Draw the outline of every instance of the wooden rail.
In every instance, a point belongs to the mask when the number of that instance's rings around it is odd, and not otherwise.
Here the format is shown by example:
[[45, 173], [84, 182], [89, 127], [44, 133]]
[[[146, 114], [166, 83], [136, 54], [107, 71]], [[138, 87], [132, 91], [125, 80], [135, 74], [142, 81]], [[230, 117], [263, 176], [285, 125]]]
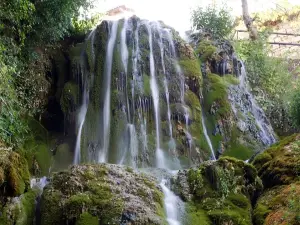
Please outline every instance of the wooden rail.
[[[268, 44], [276, 45], [293, 46], [300, 46], [300, 43], [294, 43], [278, 42], [268, 42]], [[272, 34], [286, 36], [300, 36], [300, 34], [289, 33], [277, 32], [269, 32], [269, 34]], [[238, 38], [238, 34], [239, 32], [248, 33], [248, 31], [246, 30], [236, 30], [237, 36], [237, 40]]]
[[[269, 32], [269, 34], [283, 35], [283, 36], [287, 35], [285, 36], [300, 36], [300, 34], [289, 33], [279, 32]], [[245, 30], [236, 30], [236, 32], [245, 32], [243, 33], [247, 32], [246, 33], [249, 31]]]

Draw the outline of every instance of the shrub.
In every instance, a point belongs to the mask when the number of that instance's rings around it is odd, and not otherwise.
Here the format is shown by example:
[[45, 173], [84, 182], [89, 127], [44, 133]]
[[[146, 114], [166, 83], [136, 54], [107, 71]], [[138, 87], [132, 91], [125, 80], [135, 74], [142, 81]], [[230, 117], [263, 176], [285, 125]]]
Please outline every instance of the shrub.
[[233, 28], [234, 24], [233, 19], [230, 14], [228, 10], [229, 9], [223, 8], [217, 9], [217, 8], [210, 6], [205, 7], [207, 8], [199, 7], [192, 11], [192, 25], [193, 29], [202, 31], [211, 34], [213, 38], [217, 39], [221, 39], [224, 38], [230, 34]]

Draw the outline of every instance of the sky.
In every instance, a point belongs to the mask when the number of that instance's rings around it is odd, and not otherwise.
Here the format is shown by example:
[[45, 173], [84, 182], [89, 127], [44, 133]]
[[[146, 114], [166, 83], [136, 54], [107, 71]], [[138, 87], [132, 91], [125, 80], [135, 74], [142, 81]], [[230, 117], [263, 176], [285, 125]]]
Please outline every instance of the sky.
[[[95, 11], [107, 11], [111, 9], [121, 5], [125, 5], [129, 8], [134, 9], [137, 15], [142, 18], [152, 20], [162, 20], [168, 25], [173, 27], [182, 34], [186, 31], [190, 29], [190, 20], [191, 10], [197, 6], [205, 6], [213, 2], [214, 2], [218, 5], [224, 4], [224, 0], [96, 0], [100, 2], [96, 4]], [[250, 13], [255, 12], [259, 10], [264, 10], [276, 7], [276, 3], [280, 5], [284, 1], [292, 4], [296, 4], [300, 5], [300, 0], [248, 0], [248, 4]], [[241, 0], [226, 0], [227, 6], [231, 8], [231, 13], [235, 16], [243, 15], [242, 14]]]

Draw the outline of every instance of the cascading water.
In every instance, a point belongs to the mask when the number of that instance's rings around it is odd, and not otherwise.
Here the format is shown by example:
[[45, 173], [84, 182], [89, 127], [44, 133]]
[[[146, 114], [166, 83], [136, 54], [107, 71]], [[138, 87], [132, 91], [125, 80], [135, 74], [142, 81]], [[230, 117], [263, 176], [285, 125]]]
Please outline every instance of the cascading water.
[[160, 184], [160, 185], [162, 188], [164, 195], [164, 201], [167, 217], [167, 221], [169, 224], [170, 225], [179, 225], [182, 223], [180, 222], [181, 218], [180, 217], [181, 213], [179, 210], [183, 208], [183, 203], [180, 198], [173, 193], [167, 186], [167, 180], [163, 179], [162, 180]]
[[[181, 164], [178, 154], [186, 161], [191, 154], [193, 136], [189, 131], [189, 125], [194, 122], [190, 119], [191, 108], [185, 102], [185, 79], [184, 74], [179, 64], [172, 32], [159, 22], [151, 22], [134, 17], [120, 20], [104, 22], [90, 35], [94, 42], [85, 57], [88, 64], [86, 70], [94, 70], [89, 73], [95, 73], [95, 82], [88, 82], [89, 85], [82, 94], [82, 102], [79, 115], [79, 128], [75, 154], [74, 163], [82, 161], [93, 161], [93, 154], [98, 158], [97, 162], [105, 162], [128, 165], [137, 168], [151, 166], [166, 169], [170, 173], [170, 169], [181, 169]], [[165, 195], [165, 204], [168, 223], [171, 225], [180, 224], [178, 216], [177, 205], [179, 198], [174, 195], [166, 184], [167, 177], [160, 183]], [[176, 130], [183, 122], [185, 128], [183, 132]], [[186, 139], [189, 140], [190, 150], [185, 151]], [[178, 114], [177, 104], [183, 109], [184, 113]], [[80, 144], [81, 136], [85, 138]], [[83, 157], [80, 161], [80, 152]], [[177, 150], [178, 144], [181, 149]], [[102, 29], [99, 33], [97, 29]]]
[[[253, 115], [251, 117], [255, 122], [257, 128], [250, 127], [249, 130], [258, 130], [254, 135], [258, 135], [257, 139], [260, 140], [266, 146], [270, 145], [276, 142], [275, 135], [273, 129], [263, 111], [257, 104], [254, 97], [251, 93], [247, 84], [247, 73], [244, 65], [241, 61], [241, 72], [239, 78], [240, 84], [236, 87], [232, 86], [229, 95], [229, 99], [231, 103], [233, 110], [237, 116], [240, 111], [244, 116], [244, 118], [249, 118], [249, 115]], [[249, 121], [240, 121], [246, 128]]]
[[160, 147], [160, 126], [159, 105], [159, 91], [156, 79], [155, 72], [155, 65], [153, 53], [152, 38], [152, 33], [151, 24], [149, 23], [148, 22], [147, 27], [149, 36], [150, 56], [149, 54], [150, 62], [150, 73], [151, 77], [150, 80], [150, 84], [152, 95], [154, 107], [155, 120], [156, 132], [156, 166], [159, 168], [164, 168], [166, 164], [165, 159], [164, 153]]
[[212, 160], [216, 160], [215, 154], [214, 151], [209, 135], [208, 135], [205, 123], [205, 119], [202, 113], [202, 126], [204, 135], [207, 142], [209, 146], [211, 152], [211, 156]]
[[123, 28], [121, 34], [121, 57], [124, 70], [125, 78], [125, 90], [126, 102], [127, 108], [126, 106], [127, 112], [128, 122], [129, 124], [131, 119], [130, 112], [129, 102], [128, 95], [128, 57], [128, 49], [126, 41], [127, 41], [126, 34], [126, 33], [128, 26], [128, 19], [124, 19], [124, 23]]
[[176, 72], [179, 76], [180, 84], [180, 100], [182, 104], [184, 109], [184, 113], [186, 129], [186, 137], [189, 147], [189, 157], [191, 161], [191, 156], [192, 140], [192, 136], [189, 131], [189, 113], [188, 109], [185, 105], [184, 95], [185, 91], [185, 79], [183, 75], [182, 70], [177, 60], [176, 52], [174, 43], [172, 35], [168, 29], [167, 32], [167, 37], [170, 44], [171, 52], [172, 54], [175, 58], [174, 64], [176, 71]]
[[[81, 74], [81, 79], [83, 82], [83, 87], [82, 102], [77, 119], [77, 124], [79, 124], [78, 132], [76, 140], [75, 151], [74, 157], [73, 164], [79, 164], [80, 162], [80, 151], [81, 139], [82, 131], [85, 120], [89, 102], [89, 84], [88, 79], [83, 76], [87, 76], [84, 69], [85, 67], [82, 56], [80, 58], [80, 66], [79, 70]], [[93, 46], [95, 34], [94, 29], [89, 35], [87, 39], [87, 41], [91, 41], [91, 52], [92, 56], [94, 57], [94, 47]], [[93, 65], [94, 63], [94, 58], [92, 59]]]
[[113, 52], [117, 35], [118, 21], [113, 21], [111, 33], [108, 42], [106, 56], [104, 77], [105, 81], [104, 86], [105, 91], [104, 98], [103, 115], [102, 119], [103, 119], [102, 141], [102, 145], [99, 154], [98, 162], [106, 162], [107, 158], [107, 153], [109, 145], [110, 120], [111, 90], [110, 88], [111, 84], [111, 76], [112, 64]]

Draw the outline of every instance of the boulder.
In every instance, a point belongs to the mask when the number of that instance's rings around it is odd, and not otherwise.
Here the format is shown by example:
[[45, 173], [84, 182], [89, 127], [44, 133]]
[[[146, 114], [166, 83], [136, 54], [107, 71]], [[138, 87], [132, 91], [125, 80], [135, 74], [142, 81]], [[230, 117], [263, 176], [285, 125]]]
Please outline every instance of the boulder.
[[153, 178], [133, 172], [131, 168], [116, 165], [104, 164], [99, 164], [95, 165], [87, 165], [73, 166], [67, 171], [54, 173], [50, 183], [45, 187], [41, 200], [41, 225], [60, 224], [135, 224], [164, 224], [163, 201], [163, 195], [161, 190]]

